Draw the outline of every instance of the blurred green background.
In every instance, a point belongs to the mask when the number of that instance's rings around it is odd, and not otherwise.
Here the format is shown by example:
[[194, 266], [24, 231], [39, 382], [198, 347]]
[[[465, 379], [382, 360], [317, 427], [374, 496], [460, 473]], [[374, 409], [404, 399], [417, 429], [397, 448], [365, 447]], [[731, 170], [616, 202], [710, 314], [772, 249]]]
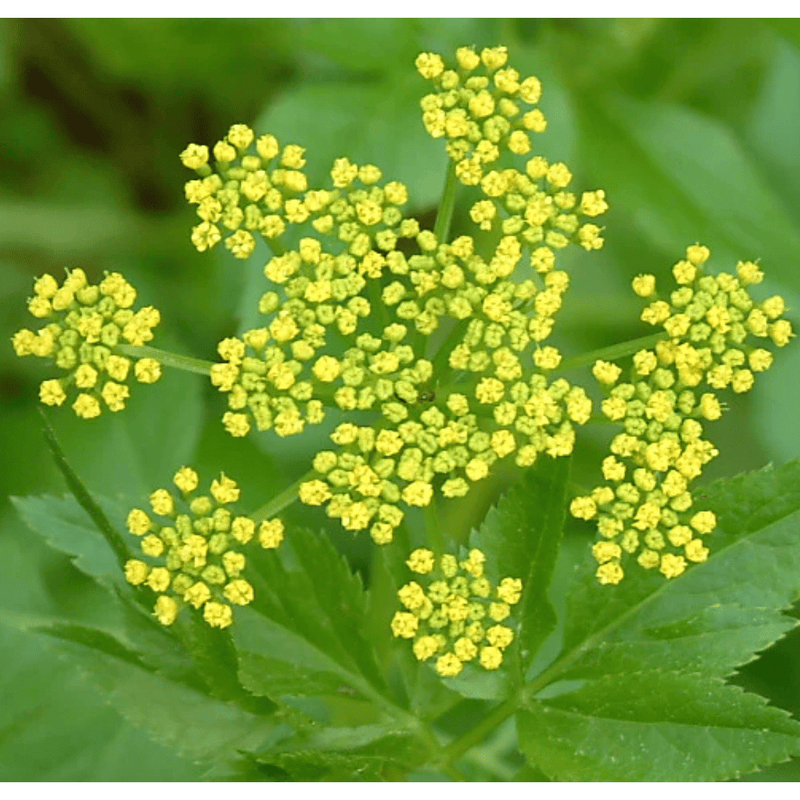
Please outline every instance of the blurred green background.
[[[712, 249], [712, 266], [729, 271], [738, 259], [760, 259], [768, 277], [762, 294], [783, 293], [797, 329], [800, 289], [800, 23], [795, 21], [710, 20], [20, 20], [0, 22], [0, 341], [32, 322], [24, 306], [34, 276], [80, 266], [93, 278], [120, 270], [163, 315], [157, 345], [212, 360], [216, 341], [235, 332], [248, 314], [260, 255], [245, 266], [221, 250], [199, 255], [188, 241], [195, 216], [182, 197], [187, 173], [176, 156], [190, 142], [213, 144], [237, 121], [307, 147], [310, 177], [320, 179], [335, 156], [373, 162], [410, 186], [414, 214], [430, 226], [444, 175], [443, 144], [426, 138], [417, 103], [426, 86], [412, 67], [420, 50], [451, 52], [459, 45], [508, 45], [512, 66], [542, 79], [549, 130], [539, 138], [542, 153], [571, 165], [579, 188], [605, 188], [611, 209], [604, 219], [606, 247], [598, 253], [569, 252], [567, 267], [574, 279], [555, 337], [567, 356], [645, 334], [628, 280], [640, 271], [665, 276], [689, 243], [702, 242]], [[192, 780], [200, 773], [118, 717], [99, 694], [27, 628], [41, 618], [102, 618], [103, 610], [85, 577], [20, 523], [7, 498], [66, 489], [46, 452], [36, 410], [37, 384], [50, 373], [34, 359], [17, 359], [8, 343], [0, 349], [0, 651], [0, 780]], [[232, 441], [219, 425], [220, 397], [198, 376], [171, 373], [156, 387], [138, 387], [125, 414], [82, 423], [64, 408], [50, 414], [70, 460], [93, 492], [140, 496], [167, 480], [180, 464], [196, 463], [208, 477], [222, 469], [240, 479], [252, 509], [302, 471], [324, 433], [286, 443], [271, 437]], [[708, 468], [708, 479], [800, 456], [800, 346], [781, 352], [774, 368], [709, 431], [721, 454]], [[736, 679], [800, 716], [800, 636], [789, 636]], [[498, 483], [449, 513], [453, 525], [463, 530], [503, 483]], [[591, 481], [603, 441], [587, 433], [577, 474]], [[799, 780], [800, 769], [791, 764], [770, 768], [753, 779]], [[365, 557], [360, 545], [332, 532], [359, 564]]]

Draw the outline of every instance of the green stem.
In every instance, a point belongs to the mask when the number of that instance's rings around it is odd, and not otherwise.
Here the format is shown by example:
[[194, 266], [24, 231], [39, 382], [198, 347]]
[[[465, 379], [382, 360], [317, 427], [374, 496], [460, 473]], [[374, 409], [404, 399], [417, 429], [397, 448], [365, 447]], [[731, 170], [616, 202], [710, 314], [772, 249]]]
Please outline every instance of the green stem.
[[484, 740], [489, 733], [516, 712], [518, 705], [518, 699], [515, 695], [492, 710], [474, 727], [466, 733], [454, 740], [441, 751], [442, 764], [450, 765], [471, 748]]
[[433, 497], [428, 505], [424, 507], [424, 515], [428, 544], [437, 556], [444, 554], [444, 540], [439, 519], [438, 509], [435, 497]]
[[119, 352], [132, 358], [152, 358], [163, 365], [206, 376], [210, 375], [214, 362], [207, 361], [173, 353], [148, 346], [138, 346], [121, 344], [116, 347]]
[[470, 319], [459, 320], [450, 331], [432, 358], [434, 374], [434, 379], [441, 377], [445, 369], [449, 369], [448, 359], [456, 344], [462, 340], [467, 329]]
[[285, 255], [286, 249], [282, 243], [277, 239], [265, 239], [268, 246], [272, 252], [274, 256], [280, 256]]
[[314, 477], [317, 473], [312, 470], [304, 475], [260, 508], [250, 515], [255, 522], [259, 522], [268, 519], [281, 511], [293, 503], [297, 498], [298, 490], [300, 485]]
[[659, 342], [668, 338], [666, 333], [659, 333], [637, 339], [631, 340], [569, 358], [563, 360], [554, 372], [568, 371], [576, 368], [593, 364], [599, 359], [612, 361], [634, 354], [641, 350], [653, 347]]
[[452, 765], [445, 765], [441, 768], [445, 775], [455, 782], [466, 782], [467, 778], [455, 767]]
[[91, 519], [113, 551], [119, 565], [123, 568], [130, 555], [126, 542], [110, 521], [67, 460], [53, 429], [43, 409], [39, 406], [39, 411], [43, 421], [43, 431], [49, 448], [56, 464], [74, 497]]
[[434, 227], [434, 233], [439, 243], [443, 243], [447, 240], [454, 210], [456, 189], [458, 184], [455, 172], [455, 162], [449, 159], [449, 163], [446, 178]]

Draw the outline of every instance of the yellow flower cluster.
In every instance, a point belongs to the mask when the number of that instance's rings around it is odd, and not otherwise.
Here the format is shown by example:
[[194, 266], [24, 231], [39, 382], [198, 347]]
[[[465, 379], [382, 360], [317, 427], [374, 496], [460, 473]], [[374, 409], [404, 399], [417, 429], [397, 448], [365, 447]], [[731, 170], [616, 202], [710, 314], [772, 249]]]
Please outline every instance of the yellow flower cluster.
[[461, 672], [465, 663], [475, 662], [487, 670], [497, 670], [502, 664], [504, 651], [515, 638], [514, 629], [507, 624], [514, 605], [520, 601], [523, 583], [518, 579], [506, 577], [495, 587], [484, 574], [485, 556], [479, 549], [471, 549], [466, 559], [459, 561], [453, 554], [445, 554], [437, 559], [431, 550], [419, 549], [411, 553], [407, 563], [411, 571], [420, 576], [422, 583], [413, 580], [399, 589], [398, 598], [405, 610], [396, 612], [390, 626], [395, 637], [413, 640], [413, 652], [418, 660], [423, 661], [436, 657], [436, 671], [443, 677], [454, 677]]
[[541, 97], [541, 83], [535, 76], [522, 79], [518, 71], [506, 66], [507, 56], [505, 47], [484, 48], [479, 55], [469, 46], [456, 50], [456, 62], [451, 69], [437, 53], [423, 53], [417, 58], [416, 65], [421, 75], [434, 83], [437, 91], [422, 98], [423, 122], [430, 136], [447, 138], [447, 153], [455, 163], [455, 174], [464, 185], [478, 187], [484, 198], [474, 203], [469, 214], [482, 230], [497, 230], [537, 249], [533, 256], [534, 262], [546, 263], [552, 260], [552, 252], [575, 242], [588, 250], [602, 248], [601, 228], [582, 220], [602, 215], [608, 208], [603, 190], [585, 192], [579, 197], [568, 189], [573, 177], [568, 167], [561, 162], [551, 163], [539, 155], [527, 159], [525, 170], [492, 168], [506, 150], [515, 156], [527, 156], [532, 150], [529, 132], [540, 133], [546, 129], [546, 119], [538, 108], [525, 111], [525, 107], [535, 105]]
[[[591, 402], [583, 390], [562, 380], [549, 383], [544, 374], [557, 366], [561, 358], [556, 348], [540, 345], [550, 333], [569, 279], [565, 272], [552, 271], [545, 276], [543, 290], [530, 280], [517, 283], [509, 279], [522, 255], [514, 240], [500, 243], [490, 262], [476, 255], [471, 237], [463, 237], [414, 257], [394, 250], [387, 259], [385, 282], [378, 284], [378, 275], [362, 274], [350, 255], [320, 257], [317, 263], [304, 262], [299, 253], [316, 240], [301, 240], [301, 250], [272, 260], [294, 265], [288, 276], [272, 272], [290, 299], [280, 307], [277, 293], [265, 294], [261, 311], [274, 312], [270, 325], [221, 342], [218, 351], [227, 361], [212, 367], [212, 382], [230, 395], [223, 422], [232, 435], [246, 435], [253, 421], [259, 430], [273, 428], [281, 436], [300, 433], [306, 424], [322, 422], [326, 406], [348, 411], [378, 411], [382, 419], [364, 426], [343, 422], [330, 437], [340, 450], [320, 453], [313, 463], [318, 475], [301, 487], [300, 500], [313, 505], [327, 504], [327, 512], [350, 530], [370, 529], [375, 542], [388, 543], [403, 514], [397, 503], [423, 507], [431, 501], [435, 480], [446, 497], [463, 496], [472, 482], [485, 478], [494, 462], [513, 454], [518, 465], [531, 466], [541, 451], [554, 457], [572, 452], [575, 424], [584, 424], [591, 415]], [[460, 341], [450, 345], [437, 375], [432, 362], [422, 357], [425, 342], [414, 341], [412, 328], [427, 337], [444, 321], [464, 326]], [[522, 351], [534, 343], [534, 376], [526, 378]], [[378, 337], [360, 328], [378, 314], [385, 323]], [[373, 303], [364, 296], [375, 283], [381, 302]], [[342, 355], [333, 354], [342, 337], [351, 344]], [[308, 291], [312, 282], [317, 292], [322, 284], [324, 302]]]
[[[266, 317], [264, 326], [221, 341], [218, 350], [223, 360], [211, 369], [211, 382], [229, 396], [223, 422], [230, 435], [243, 437], [255, 429], [289, 437], [323, 421], [331, 410], [360, 413], [356, 421], [341, 423], [330, 436], [337, 449], [322, 451], [314, 461], [315, 474], [299, 488], [301, 502], [322, 506], [348, 530], [368, 530], [377, 543], [390, 542], [408, 506], [427, 506], [438, 489], [446, 497], [464, 496], [472, 483], [486, 477], [495, 461], [513, 456], [518, 466], [531, 466], [541, 452], [556, 457], [572, 452], [575, 425], [587, 422], [593, 409], [585, 392], [561, 379], [550, 383], [546, 375], [562, 360], [557, 349], [546, 344], [570, 281], [566, 273], [555, 268], [556, 250], [572, 241], [547, 238], [542, 227], [538, 238], [530, 233], [533, 218], [499, 236], [490, 251], [482, 255], [469, 235], [445, 243], [401, 213], [409, 193], [401, 182], [384, 183], [377, 167], [356, 165], [343, 158], [333, 163], [329, 188], [316, 190], [297, 180], [292, 198], [280, 206], [276, 192], [270, 231], [259, 228], [275, 253], [263, 270], [272, 288], [261, 297], [258, 310]], [[270, 180], [266, 158], [276, 158], [280, 150], [272, 137], [258, 137], [248, 127], [237, 124], [214, 150], [219, 174], [210, 172], [207, 149], [192, 144], [183, 155], [184, 163], [205, 177], [189, 183], [190, 192], [219, 181], [231, 202], [241, 204], [252, 172]], [[546, 238], [549, 243], [531, 249], [532, 277], [522, 280], [515, 274], [527, 247]], [[561, 191], [569, 171], [556, 164], [543, 179]], [[292, 249], [275, 240], [292, 226], [304, 225], [313, 236], [292, 236]], [[513, 70], [497, 85], [522, 97], [531, 97], [530, 80], [509, 90]], [[585, 214], [601, 213], [605, 206], [600, 192], [585, 202]], [[283, 168], [301, 169], [300, 160], [281, 156]], [[435, 356], [429, 352], [433, 334], [444, 340]], [[514, 204], [513, 192], [498, 192], [491, 197]], [[499, 52], [483, 61], [494, 71]], [[258, 156], [244, 152], [254, 143]], [[249, 199], [263, 205], [266, 195]]]
[[34, 285], [34, 296], [27, 302], [31, 314], [47, 323], [36, 332], [26, 329], [19, 330], [13, 337], [13, 347], [18, 356], [33, 355], [50, 359], [69, 374], [61, 379], [47, 379], [40, 385], [40, 400], [47, 405], [60, 406], [68, 399], [68, 392], [76, 394], [72, 407], [78, 416], [86, 419], [99, 416], [104, 405], [113, 412], [122, 410], [129, 395], [128, 380], [132, 375], [141, 383], [154, 383], [161, 375], [161, 364], [150, 357], [133, 361], [118, 351], [118, 345], [127, 344], [141, 346], [153, 338], [152, 330], [160, 321], [159, 311], [149, 306], [133, 311], [137, 292], [119, 273], [110, 273], [97, 285], [90, 285], [83, 269], [69, 271], [61, 286], [49, 273], [38, 278]]
[[[381, 184], [382, 172], [373, 165], [356, 166], [345, 158], [336, 159], [330, 174], [332, 183], [328, 189], [309, 189], [307, 177], [302, 169], [305, 165], [304, 148], [293, 144], [281, 148], [275, 137], [268, 135], [259, 137], [246, 125], [236, 124], [213, 149], [216, 171], [211, 171], [207, 146], [191, 145], [180, 155], [184, 165], [197, 171], [201, 177], [186, 183], [186, 198], [197, 207], [197, 214], [203, 221], [193, 229], [192, 242], [200, 252], [211, 248], [225, 236], [225, 245], [236, 258], [246, 259], [255, 249], [255, 235], [260, 234], [278, 251], [277, 241], [291, 225], [309, 223], [318, 234], [344, 244], [348, 252], [361, 261], [361, 268], [368, 271], [381, 268], [373, 263], [377, 254], [371, 250], [388, 251], [394, 249], [398, 239], [416, 236], [420, 229], [416, 221], [404, 219], [400, 209], [408, 200], [407, 188], [397, 181]], [[278, 260], [272, 264], [271, 272], [279, 273], [286, 267]]]
[[176, 495], [166, 489], [157, 489], [149, 497], [152, 514], [140, 509], [132, 509], [127, 518], [128, 531], [140, 538], [141, 552], [157, 566], [139, 559], [130, 559], [125, 566], [125, 578], [134, 586], [145, 585], [159, 594], [153, 613], [163, 625], [171, 625], [184, 604], [203, 611], [203, 618], [211, 627], [226, 628], [233, 622], [232, 605], [248, 605], [254, 598], [253, 587], [241, 576], [246, 566], [246, 557], [237, 548], [257, 538], [262, 547], [269, 549], [278, 547], [283, 538], [284, 528], [279, 518], [258, 525], [247, 516], [237, 516], [227, 507], [239, 500], [240, 490], [234, 481], [222, 474], [210, 485], [210, 495], [194, 495], [199, 483], [197, 472], [188, 467], [183, 467], [174, 475], [174, 484], [180, 492]]
[[622, 425], [624, 430], [611, 441], [611, 454], [601, 464], [606, 484], [572, 502], [571, 513], [581, 519], [596, 519], [601, 540], [593, 546], [599, 581], [606, 584], [617, 584], [624, 575], [622, 559], [635, 555], [639, 565], [647, 569], [658, 568], [668, 579], [682, 574], [690, 562], [705, 562], [709, 552], [701, 537], [712, 532], [717, 522], [712, 511], [695, 511], [689, 485], [718, 452], [711, 442], [703, 439], [703, 422], [716, 420], [723, 414], [718, 392], [728, 388], [740, 394], [752, 388], [756, 374], [770, 368], [773, 354], [751, 339], [769, 339], [777, 346], [785, 346], [793, 334], [789, 321], [781, 318], [786, 306], [778, 295], [761, 302], [752, 299], [747, 287], [763, 280], [763, 274], [753, 262], [739, 262], [735, 274], [710, 275], [704, 267], [710, 255], [708, 248], [694, 244], [672, 270], [678, 286], [666, 300], [657, 298], [655, 277], [642, 274], [632, 281], [635, 293], [651, 301], [642, 314], [642, 320], [662, 328], [668, 336], [653, 348], [634, 354], [629, 382], [620, 382], [621, 367], [598, 360], [592, 370], [607, 394], [601, 409], [607, 418]]

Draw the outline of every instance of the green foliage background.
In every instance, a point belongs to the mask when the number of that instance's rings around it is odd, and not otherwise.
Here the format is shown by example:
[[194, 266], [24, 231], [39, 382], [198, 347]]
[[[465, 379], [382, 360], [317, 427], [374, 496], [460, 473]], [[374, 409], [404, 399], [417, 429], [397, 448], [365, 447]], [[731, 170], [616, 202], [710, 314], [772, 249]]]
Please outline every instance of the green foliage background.
[[[378, 164], [386, 175], [409, 184], [415, 213], [431, 225], [446, 166], [441, 144], [426, 138], [416, 104], [425, 84], [414, 74], [413, 59], [420, 50], [452, 51], [459, 44], [508, 45], [514, 67], [542, 78], [549, 129], [540, 139], [545, 156], [566, 160], [583, 186], [607, 191], [606, 247], [597, 254], [570, 254], [573, 284], [560, 318], [558, 343], [567, 356], [644, 334], [628, 279], [639, 271], [665, 275], [688, 243], [708, 244], [715, 267], [729, 270], [739, 258], [760, 258], [769, 280], [764, 292], [784, 295], [796, 329], [800, 302], [800, 24], [795, 21], [712, 20], [25, 20], [0, 22], [0, 259], [1, 341], [29, 322], [24, 304], [34, 276], [80, 266], [91, 276], [120, 270], [163, 315], [159, 346], [211, 360], [218, 340], [234, 332], [249, 312], [247, 271], [221, 250], [199, 255], [188, 241], [194, 214], [183, 200], [182, 185], [190, 176], [176, 157], [189, 141], [212, 144], [238, 121], [307, 147], [312, 181], [339, 155]], [[0, 656], [5, 667], [0, 678], [0, 780], [193, 780], [199, 770], [121, 719], [82, 676], [24, 628], [40, 620], [69, 617], [101, 622], [106, 612], [87, 578], [26, 528], [8, 501], [9, 496], [66, 491], [45, 447], [34, 402], [46, 369], [31, 359], [17, 359], [8, 344], [0, 349]], [[242, 483], [245, 502], [253, 509], [303, 471], [320, 438], [232, 440], [217, 421], [223, 405], [200, 376], [169, 373], [161, 384], [135, 392], [127, 412], [86, 424], [62, 410], [51, 415], [71, 462], [91, 490], [110, 496], [140, 496], [167, 480], [178, 465], [192, 462], [208, 476], [223, 469]], [[800, 456], [800, 346], [780, 353], [775, 367], [710, 430], [721, 455], [708, 468], [706, 480]], [[800, 717], [800, 636], [795, 631], [742, 671], [736, 681]], [[465, 533], [504, 487], [504, 476], [450, 512], [449, 526]], [[597, 468], [602, 440], [587, 432], [576, 469], [580, 477]], [[369, 554], [363, 543], [333, 532], [334, 543], [362, 568]], [[794, 762], [760, 772], [756, 779], [799, 780], [800, 767]]]

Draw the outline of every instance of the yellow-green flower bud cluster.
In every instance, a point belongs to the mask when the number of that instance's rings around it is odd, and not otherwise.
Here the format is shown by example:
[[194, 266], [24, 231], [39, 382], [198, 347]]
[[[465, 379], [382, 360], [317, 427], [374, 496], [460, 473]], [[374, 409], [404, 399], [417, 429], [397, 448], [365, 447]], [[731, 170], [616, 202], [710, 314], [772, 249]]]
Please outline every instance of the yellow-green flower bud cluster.
[[[542, 451], [554, 457], [572, 452], [575, 425], [589, 421], [592, 403], [583, 390], [560, 380], [549, 383], [546, 377], [562, 360], [557, 348], [545, 345], [569, 282], [567, 273], [555, 269], [555, 249], [543, 244], [532, 253], [534, 279], [513, 279], [526, 243], [518, 226], [501, 235], [487, 254], [480, 254], [469, 235], [444, 243], [403, 216], [399, 207], [408, 200], [405, 186], [393, 181], [382, 186], [380, 170], [338, 158], [330, 174], [333, 188], [297, 195], [306, 211], [286, 217], [270, 239], [285, 233], [294, 243], [290, 250], [272, 240], [275, 253], [263, 270], [272, 287], [258, 303], [266, 325], [219, 343], [222, 362], [211, 368], [212, 383], [229, 396], [223, 423], [232, 436], [245, 436], [254, 428], [288, 437], [324, 420], [330, 408], [350, 412], [373, 412], [380, 417], [338, 426], [332, 437], [337, 449], [323, 452], [315, 462], [315, 475], [301, 487], [300, 500], [322, 506], [348, 530], [369, 530], [375, 542], [389, 543], [408, 506], [428, 506], [436, 489], [446, 497], [464, 496], [472, 483], [486, 477], [495, 461], [513, 456], [519, 466], [530, 466]], [[504, 50], [487, 50], [478, 60], [498, 78], [494, 90], [530, 101], [539, 90], [535, 78], [520, 82], [509, 69], [499, 73]], [[260, 144], [251, 129], [236, 125], [223, 152], [225, 164], [256, 164], [249, 155], [233, 155], [230, 149]], [[211, 181], [207, 150], [192, 145], [183, 155], [184, 162]], [[571, 177], [563, 165], [548, 165], [540, 179], [560, 192]], [[451, 330], [434, 361], [427, 359], [427, 339], [442, 327]], [[605, 207], [601, 192], [586, 198], [585, 214], [600, 214]], [[288, 228], [307, 223], [314, 235], [296, 237]], [[464, 65], [474, 60], [465, 49], [459, 53]], [[277, 155], [277, 142], [267, 152]]]
[[416, 66], [422, 76], [433, 83], [435, 91], [422, 98], [423, 124], [433, 138], [446, 138], [448, 155], [455, 162], [459, 180], [468, 185], [478, 185], [484, 171], [484, 166], [498, 160], [503, 150], [523, 156], [532, 150], [530, 133], [542, 133], [546, 128], [547, 122], [542, 112], [535, 107], [541, 96], [541, 82], [533, 76], [522, 79], [518, 71], [508, 66], [505, 47], [484, 48], [478, 55], [472, 47], [461, 47], [456, 51], [455, 64], [448, 66], [439, 54], [423, 53], [416, 58]]
[[240, 124], [232, 126], [226, 137], [213, 148], [216, 172], [211, 170], [207, 146], [191, 145], [180, 155], [184, 165], [197, 171], [201, 177], [186, 183], [186, 197], [196, 208], [202, 222], [193, 229], [192, 242], [199, 251], [206, 251], [222, 240], [235, 257], [245, 259], [253, 253], [256, 233], [273, 243], [290, 227], [308, 222], [320, 237], [329, 237], [347, 251], [363, 261], [362, 267], [369, 270], [379, 251], [393, 251], [398, 239], [413, 237], [420, 232], [415, 220], [405, 219], [400, 208], [408, 201], [408, 191], [402, 183], [390, 182], [381, 186], [382, 171], [372, 165], [357, 166], [345, 158], [336, 159], [330, 174], [331, 188], [309, 190], [307, 177], [301, 169], [305, 166], [304, 149], [296, 144], [280, 147], [276, 138], [268, 134], [257, 138], [249, 127]]
[[238, 516], [228, 507], [239, 500], [240, 490], [234, 481], [223, 474], [211, 483], [209, 495], [195, 495], [199, 482], [198, 474], [190, 467], [182, 467], [174, 476], [175, 493], [167, 489], [158, 489], [149, 496], [151, 511], [132, 509], [127, 518], [128, 531], [140, 539], [140, 549], [147, 560], [131, 559], [125, 564], [125, 577], [134, 586], [145, 585], [158, 594], [153, 613], [161, 624], [172, 625], [181, 608], [188, 605], [202, 610], [204, 620], [212, 627], [225, 628], [233, 622], [233, 605], [248, 605], [254, 598], [253, 587], [242, 576], [246, 566], [246, 557], [239, 549], [256, 539], [265, 550], [277, 548], [283, 539], [284, 527], [279, 519], [262, 522], [259, 526], [247, 516]]
[[419, 549], [412, 552], [407, 562], [410, 570], [421, 577], [403, 586], [398, 593], [398, 599], [405, 610], [396, 612], [390, 626], [395, 637], [413, 640], [413, 653], [421, 662], [435, 658], [435, 668], [441, 677], [455, 677], [461, 672], [465, 663], [475, 663], [487, 670], [497, 670], [502, 664], [505, 650], [514, 640], [515, 632], [510, 620], [512, 608], [521, 599], [522, 583], [519, 579], [507, 577], [494, 586], [484, 573], [485, 556], [479, 549], [471, 549], [465, 559], [459, 560], [455, 555], [446, 554], [437, 558], [431, 550]]
[[603, 244], [600, 227], [585, 220], [603, 214], [608, 208], [603, 189], [581, 193], [580, 197], [568, 190], [573, 175], [562, 162], [550, 163], [542, 156], [535, 156], [527, 161], [524, 173], [512, 168], [489, 172], [480, 179], [479, 188], [486, 198], [476, 201], [470, 211], [471, 218], [484, 230], [496, 230], [507, 236], [514, 236], [531, 248], [531, 261], [537, 271], [546, 272], [552, 268], [555, 252], [574, 242], [589, 251], [600, 249]]
[[[496, 255], [490, 264], [475, 255], [470, 237], [461, 237], [450, 245], [441, 245], [433, 255], [394, 264], [392, 279], [383, 290], [383, 311], [391, 317], [380, 338], [346, 329], [355, 342], [341, 358], [308, 350], [307, 367], [294, 360], [298, 382], [309, 387], [313, 395], [343, 410], [380, 411], [382, 422], [368, 425], [340, 424], [331, 437], [340, 450], [323, 452], [314, 464], [317, 475], [301, 487], [300, 500], [313, 505], [326, 505], [326, 512], [351, 530], [369, 530], [376, 543], [388, 543], [404, 515], [401, 506], [428, 506], [436, 486], [445, 497], [464, 496], [473, 482], [484, 479], [495, 462], [513, 454], [518, 465], [531, 466], [541, 451], [554, 457], [572, 452], [575, 426], [589, 420], [592, 404], [583, 390], [559, 379], [549, 385], [544, 373], [559, 365], [560, 356], [555, 348], [538, 345], [549, 334], [569, 278], [556, 270], [545, 277], [546, 288], [540, 292], [531, 280], [517, 284], [508, 279], [520, 253]], [[443, 318], [467, 324], [459, 343], [450, 345], [445, 369], [454, 381], [442, 388], [433, 380], [434, 366], [404, 342], [412, 319], [419, 332], [432, 333]], [[227, 427], [247, 432], [250, 420], [244, 412], [228, 412]], [[258, 421], [250, 396], [238, 390], [238, 383], [230, 391], [237, 405], [249, 402], [251, 415]], [[523, 352], [533, 342], [535, 374], [524, 368]], [[257, 388], [272, 390], [268, 403], [291, 402], [291, 398], [277, 399], [265, 377]], [[421, 306], [427, 284], [437, 289], [430, 306]], [[303, 421], [295, 404], [293, 418], [300, 429]], [[214, 369], [233, 376], [230, 365], [220, 365]], [[372, 311], [367, 300], [359, 297], [367, 317]], [[319, 317], [309, 316], [310, 324], [319, 331]], [[295, 332], [302, 339], [300, 315]], [[286, 350], [281, 365], [292, 361]], [[402, 306], [413, 303], [413, 314]], [[344, 316], [356, 323], [359, 315]], [[267, 424], [275, 417], [264, 415]]]
[[437, 91], [422, 98], [423, 122], [430, 136], [447, 138], [447, 153], [455, 163], [456, 176], [464, 185], [478, 187], [484, 198], [475, 202], [470, 211], [472, 219], [483, 230], [496, 230], [507, 236], [517, 237], [533, 249], [532, 262], [543, 273], [552, 267], [554, 252], [576, 242], [589, 251], [602, 248], [601, 228], [585, 219], [599, 216], [608, 209], [603, 190], [585, 192], [579, 197], [568, 189], [573, 177], [567, 166], [561, 162], [551, 163], [541, 156], [529, 157], [524, 170], [491, 168], [505, 150], [518, 156], [527, 156], [532, 150], [530, 132], [539, 133], [546, 129], [546, 120], [540, 109], [524, 110], [540, 100], [542, 86], [535, 76], [522, 79], [517, 70], [506, 66], [507, 55], [504, 47], [484, 48], [479, 55], [471, 47], [457, 49], [455, 63], [451, 67], [436, 53], [422, 53], [415, 62], [421, 75], [433, 82]]
[[762, 302], [754, 300], [746, 288], [764, 277], [755, 263], [739, 262], [736, 275], [724, 273], [713, 276], [704, 269], [710, 254], [706, 247], [694, 244], [672, 270], [678, 286], [667, 300], [657, 298], [655, 277], [642, 274], [633, 280], [634, 292], [651, 301], [641, 316], [644, 321], [663, 328], [668, 336], [653, 348], [634, 354], [629, 382], [620, 382], [621, 368], [599, 360], [592, 371], [607, 395], [601, 407], [605, 417], [622, 425], [624, 430], [611, 441], [611, 454], [601, 464], [606, 484], [572, 502], [571, 513], [578, 518], [596, 519], [601, 539], [592, 549], [599, 564], [597, 576], [601, 583], [617, 584], [624, 575], [622, 559], [635, 555], [639, 565], [647, 569], [658, 568], [667, 578], [678, 577], [691, 562], [705, 562], [709, 552], [701, 537], [712, 532], [717, 522], [711, 511], [695, 511], [689, 485], [718, 452], [711, 442], [703, 439], [703, 422], [717, 420], [723, 412], [717, 392], [729, 388], [738, 393], [751, 389], [756, 375], [772, 364], [772, 353], [752, 342], [751, 337], [770, 338], [775, 345], [784, 346], [792, 335], [790, 323], [782, 318], [785, 302], [777, 296]]
[[[218, 350], [226, 361], [212, 367], [212, 383], [228, 394], [229, 409], [222, 421], [234, 436], [245, 436], [254, 424], [260, 431], [273, 428], [282, 436], [300, 433], [306, 424], [322, 422], [326, 405], [345, 410], [378, 410], [393, 423], [403, 422], [409, 414], [400, 404], [415, 404], [432, 376], [432, 365], [407, 343], [411, 327], [426, 336], [437, 330], [444, 318], [467, 325], [465, 337], [449, 351], [449, 370], [472, 374], [473, 386], [467, 387], [473, 400], [487, 412], [523, 376], [522, 351], [535, 342], [534, 363], [541, 371], [557, 367], [560, 357], [555, 348], [538, 346], [548, 337], [569, 281], [566, 273], [553, 271], [545, 276], [542, 291], [530, 280], [517, 283], [509, 279], [522, 255], [516, 239], [503, 239], [488, 262], [475, 253], [472, 238], [464, 236], [447, 245], [435, 246], [420, 235], [421, 242], [432, 248], [424, 254], [408, 257], [394, 250], [373, 271], [347, 252], [334, 256], [324, 252], [316, 239], [301, 239], [299, 249], [271, 259], [264, 272], [285, 293], [286, 302], [274, 290], [263, 295], [259, 310], [273, 318], [267, 326], [221, 342]], [[572, 422], [586, 422], [591, 408], [581, 390], [554, 390], [567, 397]], [[360, 331], [362, 323], [378, 310], [387, 322], [379, 337]], [[510, 425], [516, 416], [507, 403], [495, 416], [497, 425]], [[328, 346], [330, 334], [352, 343], [342, 356]], [[514, 389], [515, 403], [528, 403], [530, 391], [543, 389], [538, 385]], [[563, 422], [558, 412], [549, 406], [546, 423]], [[379, 290], [382, 302], [377, 306], [367, 298], [371, 289]], [[469, 414], [469, 401], [464, 399], [459, 407], [458, 418]], [[454, 413], [442, 404], [442, 412], [452, 418]], [[385, 271], [382, 288], [375, 288]]]
[[21, 329], [12, 338], [14, 350], [18, 356], [33, 355], [49, 359], [68, 374], [63, 378], [45, 380], [40, 387], [40, 400], [47, 405], [61, 406], [73, 394], [72, 408], [78, 416], [86, 419], [100, 416], [103, 406], [114, 412], [123, 409], [130, 392], [128, 385], [132, 377], [143, 383], [154, 383], [161, 375], [161, 365], [151, 357], [133, 360], [119, 352], [118, 346], [126, 344], [141, 346], [153, 338], [153, 329], [160, 321], [159, 311], [150, 306], [133, 311], [137, 292], [119, 273], [108, 273], [98, 285], [89, 284], [83, 269], [69, 271], [61, 286], [49, 273], [38, 278], [34, 285], [34, 296], [27, 301], [31, 314], [45, 323], [37, 332]]

